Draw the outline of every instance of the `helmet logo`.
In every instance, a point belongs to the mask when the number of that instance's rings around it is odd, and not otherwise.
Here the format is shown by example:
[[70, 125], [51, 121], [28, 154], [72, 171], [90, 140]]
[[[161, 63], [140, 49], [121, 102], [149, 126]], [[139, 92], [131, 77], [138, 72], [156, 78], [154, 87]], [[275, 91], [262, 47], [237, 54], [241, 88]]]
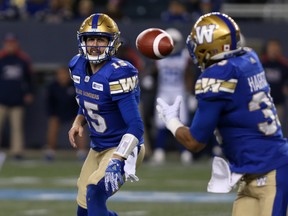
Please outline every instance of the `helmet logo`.
[[215, 28], [216, 30], [216, 25], [214, 24], [209, 24], [211, 25], [197, 26], [196, 29], [196, 33], [198, 44], [202, 44], [204, 43], [204, 39], [205, 39], [207, 43], [212, 43], [213, 39], [213, 35]]

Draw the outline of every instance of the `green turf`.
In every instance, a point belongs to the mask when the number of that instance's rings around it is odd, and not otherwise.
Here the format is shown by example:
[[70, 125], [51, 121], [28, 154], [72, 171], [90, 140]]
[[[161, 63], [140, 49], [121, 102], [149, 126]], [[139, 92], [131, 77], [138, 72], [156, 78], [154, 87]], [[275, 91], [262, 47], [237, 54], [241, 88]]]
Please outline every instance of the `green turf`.
[[[118, 212], [120, 216], [187, 216], [229, 216], [231, 211], [231, 204], [213, 204], [177, 203], [134, 203], [121, 203], [113, 202], [108, 204], [109, 208]], [[22, 201], [0, 201], [1, 211], [0, 215], [15, 216], [26, 216], [30, 215], [41, 216], [71, 216], [75, 215], [75, 203], [71, 201], [40, 201], [36, 202]]]
[[[8, 159], [0, 172], [0, 189], [53, 189], [57, 190], [62, 189], [67, 190], [76, 191], [76, 181], [82, 165], [76, 158], [73, 153], [63, 153], [59, 155], [57, 160], [51, 163], [48, 163], [42, 160], [42, 156], [40, 152], [34, 152], [24, 161], [19, 163]], [[147, 162], [142, 165], [138, 172], [139, 182], [126, 184], [122, 189], [124, 191], [154, 191], [181, 192], [205, 192], [210, 175], [210, 162], [206, 160], [199, 161], [190, 166], [182, 166], [177, 160], [176, 156], [168, 157], [169, 162], [162, 166], [154, 166]], [[145, 202], [141, 203], [135, 202], [131, 203], [114, 201], [109, 203], [109, 207], [119, 212], [119, 216], [189, 216], [193, 215], [200, 216], [226, 216], [230, 215], [232, 203], [171, 203]], [[29, 216], [33, 215], [38, 216], [59, 216], [71, 216], [76, 215], [75, 211], [76, 205], [74, 201], [56, 201], [0, 200], [0, 215], [7, 216]]]

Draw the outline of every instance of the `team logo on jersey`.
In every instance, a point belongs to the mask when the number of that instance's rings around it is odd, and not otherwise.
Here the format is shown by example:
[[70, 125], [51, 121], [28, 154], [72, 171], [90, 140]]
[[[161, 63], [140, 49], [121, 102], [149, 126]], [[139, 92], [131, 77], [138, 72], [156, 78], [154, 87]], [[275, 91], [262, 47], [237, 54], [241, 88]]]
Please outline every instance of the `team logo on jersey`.
[[205, 93], [209, 91], [214, 92], [212, 93], [217, 93], [221, 91], [223, 92], [234, 93], [238, 80], [236, 79], [231, 79], [227, 81], [213, 78], [204, 78], [197, 80], [195, 87], [195, 93], [198, 94]]
[[257, 185], [258, 186], [265, 186], [267, 182], [267, 176], [264, 176], [256, 179]]
[[92, 83], [92, 88], [99, 91], [103, 91], [103, 84], [95, 82]]
[[128, 92], [134, 90], [135, 88], [138, 84], [138, 76], [134, 75], [136, 76], [121, 79], [109, 83], [110, 87], [110, 90], [111, 94], [114, 94]]
[[215, 28], [216, 30], [216, 25], [214, 24], [209, 24], [211, 25], [198, 26], [196, 27], [196, 31], [197, 39], [199, 44], [203, 44], [204, 43], [204, 39], [205, 39], [207, 43], [212, 43], [213, 39], [213, 35]]
[[73, 81], [78, 84], [80, 84], [80, 76], [73, 75]]
[[84, 81], [85, 82], [89, 82], [90, 78], [90, 76], [85, 76]]

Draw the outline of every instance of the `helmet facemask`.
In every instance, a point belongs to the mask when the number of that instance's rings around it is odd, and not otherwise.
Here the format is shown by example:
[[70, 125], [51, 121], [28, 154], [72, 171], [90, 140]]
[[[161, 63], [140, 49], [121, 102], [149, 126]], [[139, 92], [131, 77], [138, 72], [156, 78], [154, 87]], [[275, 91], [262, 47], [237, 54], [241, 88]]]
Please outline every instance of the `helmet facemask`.
[[[113, 56], [115, 55], [118, 49], [121, 44], [119, 41], [119, 39], [118, 35], [114, 35], [113, 37], [106, 36], [102, 34], [98, 34], [96, 33], [94, 34], [78, 34], [78, 45], [80, 53], [81, 54], [89, 61], [94, 64], [98, 64], [102, 62], [103, 61], [108, 60]], [[106, 46], [87, 46], [86, 41], [87, 37], [91, 36], [89, 37], [98, 36], [103, 36], [108, 38], [108, 45]], [[88, 51], [88, 49], [89, 47], [93, 47], [97, 49], [101, 48], [105, 48], [105, 49], [101, 54], [94, 56], [96, 55], [90, 55]]]

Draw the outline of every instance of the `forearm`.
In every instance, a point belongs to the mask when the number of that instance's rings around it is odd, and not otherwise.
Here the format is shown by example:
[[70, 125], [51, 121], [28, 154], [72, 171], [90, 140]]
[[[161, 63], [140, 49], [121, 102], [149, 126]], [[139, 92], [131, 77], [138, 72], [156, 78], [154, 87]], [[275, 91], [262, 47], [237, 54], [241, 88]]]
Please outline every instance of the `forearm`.
[[127, 159], [133, 150], [138, 144], [142, 137], [144, 132], [144, 127], [139, 110], [138, 109], [138, 105], [133, 96], [131, 96], [119, 101], [118, 105], [122, 115], [123, 119], [127, 125], [127, 130], [125, 134], [123, 134], [122, 138], [116, 150], [113, 155], [113, 158], [123, 159]]
[[183, 127], [178, 127], [175, 133], [175, 137], [177, 140], [179, 142], [188, 150], [194, 153], [201, 151], [205, 146], [205, 144], [199, 142], [195, 139], [193, 137], [190, 132], [189, 128], [185, 126], [181, 126]]
[[86, 120], [84, 116], [85, 115], [79, 114], [78, 114], [75, 119], [72, 125], [72, 127], [75, 126], [84, 126], [86, 124]]

